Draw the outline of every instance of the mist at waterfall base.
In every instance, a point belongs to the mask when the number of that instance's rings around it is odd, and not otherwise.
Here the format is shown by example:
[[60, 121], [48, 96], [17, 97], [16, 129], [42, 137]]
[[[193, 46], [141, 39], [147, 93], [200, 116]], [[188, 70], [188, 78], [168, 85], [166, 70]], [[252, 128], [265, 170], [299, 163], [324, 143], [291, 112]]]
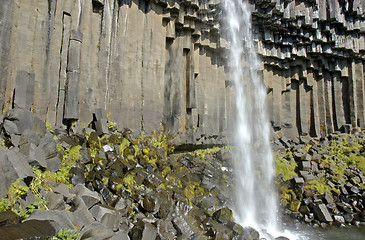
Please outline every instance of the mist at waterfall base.
[[236, 108], [235, 130], [234, 143], [236, 147], [235, 167], [236, 175], [236, 203], [234, 207], [234, 214], [235, 220], [244, 226], [250, 226], [258, 230], [262, 233], [265, 231], [271, 235], [277, 235], [277, 227], [278, 223], [277, 212], [277, 198], [274, 183], [274, 167], [273, 156], [270, 144], [270, 128], [265, 106], [265, 100], [267, 91], [262, 78], [257, 71], [261, 64], [256, 52], [252, 36], [251, 25], [251, 13], [246, 2], [241, 0], [226, 0], [223, 4], [223, 16], [224, 34], [229, 45], [229, 74], [233, 84]]

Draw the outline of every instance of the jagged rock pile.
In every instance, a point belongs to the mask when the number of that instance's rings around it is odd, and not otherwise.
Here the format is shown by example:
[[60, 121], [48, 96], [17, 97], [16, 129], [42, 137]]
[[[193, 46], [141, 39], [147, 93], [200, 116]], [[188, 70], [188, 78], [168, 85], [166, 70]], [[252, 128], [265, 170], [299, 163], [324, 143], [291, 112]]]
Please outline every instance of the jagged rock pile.
[[[9, 201], [9, 208], [18, 213], [18, 217], [8, 210], [0, 214], [0, 235], [12, 239], [38, 237], [42, 238], [51, 235], [65, 227], [78, 233], [80, 239], [255, 239], [259, 239], [259, 233], [251, 228], [243, 228], [232, 220], [232, 210], [228, 208], [232, 203], [232, 175], [228, 152], [222, 148], [202, 149], [187, 153], [167, 154], [172, 146], [167, 136], [160, 133], [145, 137], [130, 130], [120, 132], [114, 131], [111, 125], [107, 133], [99, 135], [96, 130], [108, 129], [106, 120], [101, 122], [96, 118], [92, 125], [99, 127], [91, 128], [83, 128], [80, 133], [71, 133], [80, 130], [76, 125], [71, 126], [69, 134], [65, 129], [58, 127], [47, 129], [46, 124], [24, 109], [16, 108], [7, 112], [1, 121], [2, 145], [0, 151], [0, 176], [1, 186], [0, 197]], [[44, 229], [36, 227], [44, 223]], [[20, 223], [19, 215], [25, 221]]]
[[284, 137], [279, 138], [275, 142], [275, 146], [280, 149], [280, 153], [277, 159], [278, 174], [277, 179], [281, 193], [282, 205], [286, 206], [285, 214], [316, 226], [326, 226], [327, 224], [339, 226], [351, 225], [360, 226], [365, 226], [365, 154], [364, 150], [365, 134], [362, 132], [355, 135], [337, 134], [333, 134], [328, 137], [319, 139], [313, 139], [305, 137], [291, 141]]

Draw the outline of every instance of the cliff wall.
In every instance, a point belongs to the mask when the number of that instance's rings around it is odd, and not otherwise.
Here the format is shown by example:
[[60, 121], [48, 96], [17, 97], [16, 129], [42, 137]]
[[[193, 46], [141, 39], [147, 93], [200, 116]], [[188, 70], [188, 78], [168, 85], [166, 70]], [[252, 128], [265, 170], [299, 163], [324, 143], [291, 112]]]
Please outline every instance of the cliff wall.
[[[189, 0], [185, 1], [163, 0], [53, 0], [46, 1], [29, 0], [4, 1], [0, 7], [0, 107], [5, 111], [16, 105], [31, 110], [40, 118], [52, 124], [68, 124], [76, 119], [85, 124], [91, 122], [94, 113], [101, 114], [102, 118], [117, 122], [118, 126], [139, 129], [149, 132], [160, 128], [162, 123], [175, 134], [182, 136], [181, 141], [187, 142], [204, 141], [213, 143], [230, 132], [230, 121], [233, 117], [232, 85], [227, 73], [226, 42], [221, 32], [221, 13], [219, 0]], [[257, 0], [250, 2], [253, 11], [254, 35], [258, 50], [262, 58], [261, 71], [268, 89], [268, 102], [274, 130], [282, 130], [288, 137], [303, 134], [321, 135], [346, 127], [364, 127], [365, 121], [364, 73], [365, 51], [365, 1], [316, 0], [310, 1]]]

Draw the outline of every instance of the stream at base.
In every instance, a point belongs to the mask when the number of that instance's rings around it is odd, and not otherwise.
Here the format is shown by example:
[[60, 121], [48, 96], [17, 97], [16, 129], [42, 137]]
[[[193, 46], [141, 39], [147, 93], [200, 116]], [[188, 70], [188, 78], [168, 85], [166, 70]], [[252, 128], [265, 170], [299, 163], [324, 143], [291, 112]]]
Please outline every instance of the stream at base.
[[341, 228], [329, 227], [324, 229], [320, 228], [314, 228], [310, 226], [302, 225], [297, 226], [297, 227], [289, 229], [291, 234], [295, 235], [296, 240], [365, 240], [365, 227], [353, 227]]

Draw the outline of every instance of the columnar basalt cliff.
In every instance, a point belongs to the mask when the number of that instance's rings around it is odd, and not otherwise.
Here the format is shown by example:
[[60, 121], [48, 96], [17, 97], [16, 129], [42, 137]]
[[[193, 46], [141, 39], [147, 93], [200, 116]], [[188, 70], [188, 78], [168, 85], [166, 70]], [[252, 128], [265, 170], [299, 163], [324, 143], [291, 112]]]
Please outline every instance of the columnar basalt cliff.
[[[223, 36], [220, 24], [221, 19], [220, 0], [189, 0], [185, 1], [163, 0], [53, 0], [46, 1], [19, 0], [3, 2], [0, 7], [0, 37], [1, 41], [0, 64], [0, 106], [4, 111], [17, 106], [33, 111], [38, 117], [52, 124], [67, 124], [75, 120], [88, 124], [92, 121], [93, 115], [116, 122], [121, 127], [143, 130], [147, 132], [160, 128], [162, 123], [175, 134], [179, 134], [185, 142], [216, 142], [219, 137], [228, 135], [233, 112], [232, 95], [232, 85], [227, 72], [228, 67], [226, 50], [229, 46]], [[288, 137], [300, 134], [323, 135], [343, 128], [364, 127], [365, 121], [364, 70], [365, 54], [365, 1], [309, 0], [258, 0], [251, 1], [255, 36], [259, 53], [262, 57], [262, 74], [268, 89], [268, 100], [272, 123], [275, 130], [282, 130]]]
[[365, 0], [341, 1], [336, 0], [290, 1], [278, 1], [256, 1], [254, 16], [259, 53], [263, 56], [264, 72], [264, 78], [269, 90], [269, 107], [274, 128], [281, 129], [290, 136], [310, 134], [314, 136], [322, 136], [341, 129], [346, 130], [358, 127], [364, 127], [364, 101], [365, 19]]

